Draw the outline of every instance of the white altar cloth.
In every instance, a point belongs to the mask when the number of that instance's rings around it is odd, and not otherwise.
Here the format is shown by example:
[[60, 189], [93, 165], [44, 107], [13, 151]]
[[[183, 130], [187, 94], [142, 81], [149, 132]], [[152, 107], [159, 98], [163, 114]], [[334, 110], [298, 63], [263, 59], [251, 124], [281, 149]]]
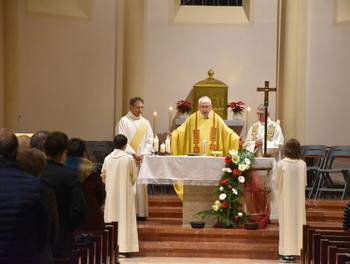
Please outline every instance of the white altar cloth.
[[[223, 174], [222, 170], [225, 166], [224, 157], [198, 156], [145, 156], [142, 163], [138, 176], [138, 183], [147, 184], [178, 184], [189, 185], [216, 186], [218, 182]], [[264, 186], [272, 189], [270, 194], [271, 208], [271, 212], [270, 219], [277, 219], [278, 214], [276, 200], [277, 195], [276, 190], [273, 190], [272, 185], [276, 163], [275, 158], [256, 158], [252, 166], [258, 173]], [[266, 168], [271, 168], [271, 170], [267, 172]]]

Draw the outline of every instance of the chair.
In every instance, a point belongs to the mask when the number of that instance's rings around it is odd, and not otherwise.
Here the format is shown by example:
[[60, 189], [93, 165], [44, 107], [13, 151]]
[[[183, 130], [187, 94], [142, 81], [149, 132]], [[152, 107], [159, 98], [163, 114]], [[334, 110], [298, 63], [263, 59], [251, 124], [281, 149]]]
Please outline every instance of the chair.
[[87, 148], [86, 155], [89, 160], [95, 164], [101, 167], [102, 167], [103, 162], [105, 157], [109, 154], [111, 153], [111, 148], [109, 143], [107, 142], [109, 141], [85, 141], [86, 146]]
[[[346, 145], [339, 145], [331, 147], [323, 164], [322, 168], [318, 169], [317, 170], [318, 184], [316, 192], [315, 198], [320, 198], [322, 192], [342, 192], [342, 200], [344, 200], [346, 196], [349, 187], [350, 179], [349, 169], [350, 163], [350, 146]], [[340, 184], [335, 184], [333, 178], [335, 174], [339, 174], [343, 175], [344, 185]], [[345, 159], [349, 159], [346, 162]]]
[[[316, 192], [316, 188], [318, 183], [317, 179], [317, 170], [321, 168], [325, 159], [325, 157], [327, 153], [327, 146], [323, 145], [303, 145], [301, 148], [303, 160], [307, 162], [307, 171], [308, 185], [306, 188], [307, 193], [307, 197], [310, 199], [311, 198], [313, 193]], [[310, 160], [311, 160], [312, 164], [308, 164]]]

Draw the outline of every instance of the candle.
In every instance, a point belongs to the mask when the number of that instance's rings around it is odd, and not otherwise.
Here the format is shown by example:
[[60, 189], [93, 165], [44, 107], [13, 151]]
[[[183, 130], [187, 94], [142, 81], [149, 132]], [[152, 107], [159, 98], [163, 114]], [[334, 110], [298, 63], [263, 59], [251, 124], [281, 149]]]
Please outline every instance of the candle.
[[247, 135], [249, 127], [249, 119], [251, 108], [249, 107], [247, 107], [246, 123], [246, 135]]
[[172, 131], [170, 129], [171, 129], [173, 114], [173, 108], [171, 107], [169, 107], [169, 127], [169, 131]]
[[168, 137], [165, 141], [165, 149], [167, 153], [170, 153], [171, 149], [170, 148], [170, 140]]
[[276, 123], [280, 125], [280, 123], [281, 123], [279, 119], [277, 119]]
[[156, 124], [157, 112], [154, 112], [153, 115], [153, 129], [155, 135], [156, 133]]
[[153, 145], [153, 152], [158, 152], [159, 146], [159, 140], [157, 136], [154, 138]]
[[163, 153], [165, 152], [165, 145], [163, 142], [160, 146], [160, 152]]

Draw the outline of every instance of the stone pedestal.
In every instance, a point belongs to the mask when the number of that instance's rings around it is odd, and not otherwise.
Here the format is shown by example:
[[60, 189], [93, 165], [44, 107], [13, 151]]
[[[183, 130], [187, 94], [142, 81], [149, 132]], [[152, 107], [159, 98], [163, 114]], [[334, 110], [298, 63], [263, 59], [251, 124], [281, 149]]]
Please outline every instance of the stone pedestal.
[[[183, 208], [183, 220], [182, 224], [186, 227], [190, 226], [190, 221], [199, 221], [201, 218], [201, 216], [196, 217], [193, 215], [201, 211], [210, 209], [213, 204], [214, 197], [214, 193], [216, 186], [198, 186], [184, 185]], [[210, 227], [217, 222], [216, 217], [207, 216], [204, 220], [206, 227]]]

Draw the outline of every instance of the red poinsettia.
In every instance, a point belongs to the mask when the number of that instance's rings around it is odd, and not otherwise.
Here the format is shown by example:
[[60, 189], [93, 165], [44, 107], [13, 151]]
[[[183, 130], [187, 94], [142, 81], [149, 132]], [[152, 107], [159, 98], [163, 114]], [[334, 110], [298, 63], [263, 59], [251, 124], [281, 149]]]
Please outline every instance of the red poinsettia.
[[245, 107], [241, 106], [246, 104], [241, 101], [237, 101], [239, 102], [231, 102], [226, 106], [231, 108], [233, 112], [237, 113], [241, 113], [244, 112], [244, 108]]
[[179, 100], [178, 102], [177, 100], [176, 107], [178, 112], [185, 113], [185, 112], [189, 113], [192, 109], [192, 105], [189, 101], [183, 100]]

